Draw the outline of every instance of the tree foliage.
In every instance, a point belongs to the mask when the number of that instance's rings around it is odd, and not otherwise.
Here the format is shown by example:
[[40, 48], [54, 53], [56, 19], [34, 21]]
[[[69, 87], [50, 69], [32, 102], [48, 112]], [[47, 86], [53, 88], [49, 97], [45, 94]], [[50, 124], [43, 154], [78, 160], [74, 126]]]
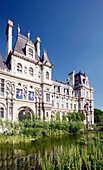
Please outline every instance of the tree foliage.
[[103, 111], [102, 111], [98, 109], [94, 109], [94, 121], [96, 124], [103, 125]]

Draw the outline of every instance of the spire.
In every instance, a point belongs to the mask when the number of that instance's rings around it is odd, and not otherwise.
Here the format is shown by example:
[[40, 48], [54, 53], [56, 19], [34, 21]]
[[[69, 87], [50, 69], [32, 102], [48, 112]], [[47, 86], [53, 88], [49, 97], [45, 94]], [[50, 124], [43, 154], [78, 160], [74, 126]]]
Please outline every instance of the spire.
[[48, 58], [46, 50], [43, 49], [43, 52], [42, 61], [47, 61], [47, 63], [50, 63]]

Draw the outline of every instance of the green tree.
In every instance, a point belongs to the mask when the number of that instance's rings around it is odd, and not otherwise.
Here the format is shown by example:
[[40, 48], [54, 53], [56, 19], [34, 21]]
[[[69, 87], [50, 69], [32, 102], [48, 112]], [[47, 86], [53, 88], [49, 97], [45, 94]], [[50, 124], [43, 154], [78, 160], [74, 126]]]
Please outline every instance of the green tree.
[[101, 124], [103, 123], [103, 111], [102, 111], [98, 109], [94, 109], [94, 121], [97, 125], [98, 123]]
[[66, 116], [64, 112], [62, 116], [62, 121], [66, 121]]
[[80, 117], [81, 117], [81, 121], [84, 121], [85, 119], [85, 114], [83, 113], [79, 113]]
[[57, 112], [56, 114], [56, 120], [59, 121], [60, 121], [60, 116]]
[[77, 121], [81, 121], [81, 118], [80, 113], [76, 113], [76, 119]]
[[72, 120], [72, 116], [71, 113], [68, 113], [67, 117], [70, 122]]
[[76, 113], [74, 111], [72, 114], [72, 121], [76, 121]]

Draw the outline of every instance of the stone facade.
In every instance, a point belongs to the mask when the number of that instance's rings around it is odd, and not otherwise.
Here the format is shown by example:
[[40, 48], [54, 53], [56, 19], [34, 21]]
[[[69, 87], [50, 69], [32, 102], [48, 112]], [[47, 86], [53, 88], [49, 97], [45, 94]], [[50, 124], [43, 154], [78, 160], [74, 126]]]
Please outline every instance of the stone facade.
[[[94, 121], [94, 109], [93, 88], [89, 84], [88, 77], [84, 74], [80, 72], [75, 74], [74, 70], [70, 73], [66, 84], [59, 81], [52, 79], [52, 75], [51, 75], [53, 64], [51, 64], [48, 58], [46, 51], [44, 49], [42, 58], [40, 58], [40, 44], [41, 42], [39, 37], [37, 37], [33, 44], [30, 39], [30, 33], [28, 33], [28, 38], [20, 34], [20, 29], [18, 26], [18, 33], [17, 37], [16, 42], [12, 50], [12, 37], [13, 21], [8, 20], [6, 31], [7, 38], [6, 45], [6, 62], [4, 63], [2, 58], [0, 55], [0, 117], [14, 121], [15, 121], [21, 118], [21, 115], [25, 114], [25, 111], [29, 113], [31, 117], [35, 114], [35, 116], [39, 117], [43, 120], [50, 120], [52, 114], [55, 120], [56, 113], [60, 114], [60, 118], [62, 119], [62, 114], [64, 113], [66, 114], [70, 112], [84, 112], [86, 115], [85, 106], [88, 103], [88, 122], [93, 125]], [[86, 124], [86, 119], [85, 122]]]

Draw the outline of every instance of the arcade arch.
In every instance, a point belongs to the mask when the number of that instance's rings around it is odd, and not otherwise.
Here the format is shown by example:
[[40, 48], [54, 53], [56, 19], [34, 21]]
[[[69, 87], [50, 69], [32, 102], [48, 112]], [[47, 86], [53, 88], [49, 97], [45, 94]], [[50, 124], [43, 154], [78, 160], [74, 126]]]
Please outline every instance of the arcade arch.
[[19, 110], [18, 117], [19, 121], [24, 121], [22, 120], [28, 119], [28, 120], [33, 118], [34, 113], [32, 109], [29, 107], [25, 106], [18, 109]]

